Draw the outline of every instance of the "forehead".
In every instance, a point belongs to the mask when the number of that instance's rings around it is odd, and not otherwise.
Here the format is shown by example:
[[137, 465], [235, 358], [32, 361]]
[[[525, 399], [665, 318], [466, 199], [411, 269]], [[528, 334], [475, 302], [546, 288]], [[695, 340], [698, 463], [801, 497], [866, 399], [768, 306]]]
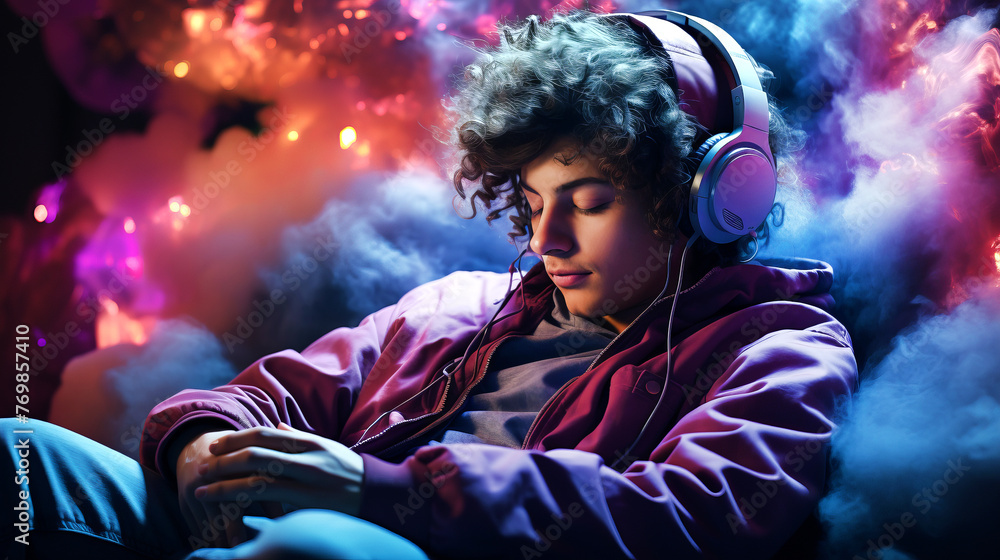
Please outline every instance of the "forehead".
[[544, 152], [522, 167], [518, 179], [518, 186], [530, 193], [553, 192], [558, 194], [576, 186], [584, 184], [607, 184], [607, 177], [600, 170], [595, 157], [586, 151], [580, 152], [579, 143], [572, 139], [560, 138], [552, 143]]

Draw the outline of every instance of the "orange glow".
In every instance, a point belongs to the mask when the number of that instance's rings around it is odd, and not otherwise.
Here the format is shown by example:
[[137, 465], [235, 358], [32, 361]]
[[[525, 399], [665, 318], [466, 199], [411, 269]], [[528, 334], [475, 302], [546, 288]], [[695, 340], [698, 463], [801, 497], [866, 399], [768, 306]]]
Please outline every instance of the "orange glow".
[[270, 37], [266, 39], [265, 43], [265, 47], [269, 49], [271, 49], [275, 48], [276, 44], [276, 39], [272, 37]]
[[99, 299], [102, 309], [97, 318], [95, 331], [97, 348], [105, 348], [123, 343], [144, 344], [148, 339], [148, 333], [154, 325], [154, 319], [139, 320], [133, 319], [126, 313], [121, 311], [118, 305], [112, 300], [106, 296]]
[[195, 36], [200, 34], [203, 32], [205, 24], [205, 14], [202, 10], [187, 9], [182, 13], [185, 17], [188, 30], [189, 30], [189, 36]]
[[994, 249], [994, 256], [996, 268], [999, 274], [1000, 272], [1000, 237], [999, 235], [991, 248]]
[[179, 78], [185, 77], [188, 73], [190, 68], [189, 63], [185, 61], [182, 61], [177, 63], [173, 70], [175, 76]]
[[134, 233], [136, 228], [134, 220], [130, 216], [124, 220], [123, 227], [125, 232], [130, 234]]
[[212, 31], [218, 31], [223, 27], [223, 22], [221, 18], [216, 17], [211, 20], [209, 26]]
[[297, 131], [293, 130], [288, 132], [287, 137], [289, 141], [296, 141], [299, 137], [299, 135]]
[[106, 296], [102, 296], [99, 300], [103, 307], [109, 314], [114, 315], [119, 313], [119, 307], [115, 301], [110, 298]]
[[43, 205], [40, 204], [35, 207], [34, 212], [34, 217], [36, 221], [41, 223], [45, 221], [48, 215], [47, 208]]
[[357, 139], [357, 135], [356, 131], [353, 127], [349, 126], [340, 131], [340, 145], [342, 149], [346, 149], [350, 147]]
[[394, 35], [395, 39], [399, 41], [402, 41], [406, 39], [407, 35], [404, 31], [396, 31]]
[[243, 14], [245, 18], [256, 19], [263, 17], [268, 4], [267, 2], [260, 0], [248, 0], [243, 3]]
[[182, 216], [187, 217], [191, 214], [191, 208], [186, 204], [181, 204], [179, 210], [179, 212]]
[[358, 19], [362, 19], [368, 16], [368, 11], [363, 9], [362, 9], [355, 11], [355, 17]]
[[364, 157], [369, 155], [371, 151], [371, 147], [369, 142], [365, 140], [357, 149], [358, 155]]

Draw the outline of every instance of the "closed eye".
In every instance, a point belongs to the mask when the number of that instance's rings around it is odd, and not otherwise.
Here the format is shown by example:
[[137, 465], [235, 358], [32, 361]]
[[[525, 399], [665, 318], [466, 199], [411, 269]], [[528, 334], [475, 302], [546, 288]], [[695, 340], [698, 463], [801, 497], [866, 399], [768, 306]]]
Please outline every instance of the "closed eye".
[[[592, 215], [600, 213], [605, 210], [610, 206], [612, 202], [608, 202], [589, 208], [575, 208], [578, 212], [584, 215]], [[539, 209], [531, 211], [530, 216], [533, 218], [538, 217], [542, 213], [542, 209], [540, 207]]]
[[610, 206], [611, 202], [609, 202], [585, 209], [583, 208], [578, 208], [579, 212], [584, 215], [590, 215], [597, 214], [605, 210]]

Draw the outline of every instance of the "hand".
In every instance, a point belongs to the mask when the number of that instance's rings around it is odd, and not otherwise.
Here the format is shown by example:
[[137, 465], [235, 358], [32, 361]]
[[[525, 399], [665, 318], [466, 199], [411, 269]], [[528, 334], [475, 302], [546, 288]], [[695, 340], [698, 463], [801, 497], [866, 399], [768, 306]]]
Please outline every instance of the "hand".
[[193, 536], [211, 546], [222, 547], [232, 546], [246, 540], [245, 529], [242, 524], [242, 512], [240, 508], [219, 502], [205, 503], [198, 500], [195, 496], [195, 489], [207, 482], [198, 471], [198, 467], [212, 456], [209, 450], [210, 444], [226, 434], [235, 433], [234, 429], [204, 433], [195, 437], [181, 450], [176, 462], [176, 475], [180, 507]]
[[301, 508], [319, 508], [335, 510], [355, 516], [360, 512], [360, 496], [363, 477], [362, 457], [341, 444], [326, 438], [298, 430], [281, 423], [278, 428], [259, 427], [223, 435], [209, 447], [211, 454], [201, 465], [199, 471], [205, 484], [195, 490], [195, 497], [206, 505], [235, 500], [241, 494], [249, 494], [253, 499], [288, 503]]

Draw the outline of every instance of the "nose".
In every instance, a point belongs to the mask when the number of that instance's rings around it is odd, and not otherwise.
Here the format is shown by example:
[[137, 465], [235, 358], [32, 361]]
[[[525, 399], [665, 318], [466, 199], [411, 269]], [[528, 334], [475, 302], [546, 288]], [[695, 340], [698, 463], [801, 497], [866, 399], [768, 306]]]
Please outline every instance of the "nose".
[[543, 255], [555, 252], [566, 252], [573, 248], [573, 240], [570, 227], [566, 219], [556, 212], [544, 208], [538, 219], [532, 221], [531, 238], [529, 244], [529, 248], [538, 255]]

